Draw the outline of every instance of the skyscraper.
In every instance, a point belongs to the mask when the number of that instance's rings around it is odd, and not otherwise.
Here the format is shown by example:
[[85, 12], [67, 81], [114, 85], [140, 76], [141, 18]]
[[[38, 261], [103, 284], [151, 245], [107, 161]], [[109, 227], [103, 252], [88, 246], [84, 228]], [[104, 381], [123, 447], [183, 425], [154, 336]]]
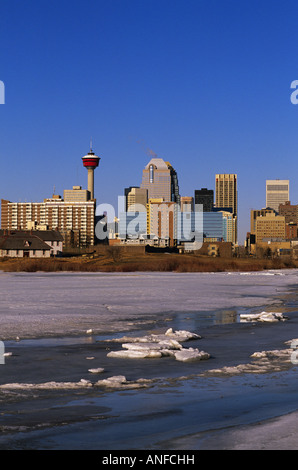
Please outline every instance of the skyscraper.
[[199, 190], [195, 190], [195, 205], [202, 205], [203, 207], [203, 211], [206, 212], [211, 212], [213, 208], [214, 204], [214, 191], [206, 188], [202, 188]]
[[279, 211], [279, 205], [284, 203], [290, 200], [289, 193], [289, 180], [281, 180], [278, 179], [274, 180], [266, 180], [266, 207], [273, 209], [277, 212]]
[[146, 212], [146, 208], [148, 200], [148, 193], [146, 189], [144, 189], [137, 187], [128, 187], [130, 188], [125, 188], [125, 192], [124, 192], [126, 199], [126, 211], [133, 212], [137, 211]]
[[216, 207], [227, 208], [232, 208], [234, 216], [237, 216], [237, 207], [238, 203], [237, 198], [237, 174], [216, 174], [216, 183], [215, 187], [216, 193]]
[[165, 162], [162, 158], [152, 158], [143, 171], [143, 174], [141, 188], [148, 190], [148, 201], [151, 199], [162, 198], [166, 202], [175, 202], [180, 204], [180, 197], [177, 173], [169, 162]]
[[216, 174], [215, 185], [215, 195], [216, 201], [215, 206], [218, 208], [222, 208], [223, 211], [227, 211], [228, 208], [232, 209], [232, 214], [234, 219], [234, 223], [232, 224], [234, 232], [232, 238], [236, 244], [237, 242], [238, 233], [237, 228], [237, 219], [238, 205], [237, 182], [237, 174]]

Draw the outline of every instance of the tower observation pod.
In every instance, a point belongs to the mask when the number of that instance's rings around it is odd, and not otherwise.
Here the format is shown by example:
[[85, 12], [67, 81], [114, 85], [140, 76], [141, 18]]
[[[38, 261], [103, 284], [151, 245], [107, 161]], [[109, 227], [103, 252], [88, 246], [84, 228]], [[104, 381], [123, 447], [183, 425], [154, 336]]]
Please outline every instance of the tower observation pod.
[[91, 199], [94, 199], [94, 172], [95, 168], [97, 168], [99, 164], [100, 158], [93, 153], [92, 146], [91, 145], [89, 153], [83, 157], [82, 156], [83, 165], [88, 171], [88, 190], [90, 194]]

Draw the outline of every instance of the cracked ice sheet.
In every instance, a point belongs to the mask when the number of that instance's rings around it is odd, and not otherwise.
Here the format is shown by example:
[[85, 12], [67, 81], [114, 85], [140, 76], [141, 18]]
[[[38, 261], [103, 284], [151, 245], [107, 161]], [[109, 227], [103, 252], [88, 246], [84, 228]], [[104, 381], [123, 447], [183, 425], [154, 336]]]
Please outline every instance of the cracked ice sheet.
[[249, 273], [4, 273], [0, 272], [0, 292], [1, 340], [13, 339], [17, 336], [21, 337], [56, 336], [61, 335], [84, 334], [88, 328], [92, 328], [95, 334], [100, 334], [113, 331], [129, 331], [135, 325], [145, 324], [153, 321], [157, 313], [208, 311], [230, 307], [252, 307], [276, 302], [274, 296], [283, 292], [287, 286], [296, 282], [297, 269], [280, 271]]

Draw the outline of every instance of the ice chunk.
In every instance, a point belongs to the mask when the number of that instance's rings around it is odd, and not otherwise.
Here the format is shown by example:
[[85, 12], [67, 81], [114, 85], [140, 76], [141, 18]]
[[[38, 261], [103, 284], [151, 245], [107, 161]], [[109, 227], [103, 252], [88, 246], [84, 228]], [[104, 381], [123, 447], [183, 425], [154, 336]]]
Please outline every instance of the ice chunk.
[[183, 342], [194, 339], [201, 339], [201, 336], [197, 334], [184, 330], [173, 331], [171, 327], [163, 334], [153, 334], [147, 335], [140, 337], [131, 337], [125, 336], [120, 338], [116, 338], [111, 340], [106, 341], [113, 342], [138, 343], [145, 342], [145, 343], [152, 342], [156, 342], [169, 341], [170, 338], [179, 342]]
[[273, 322], [284, 321], [288, 318], [281, 313], [277, 312], [260, 312], [262, 313], [254, 314], [240, 314], [240, 321], [245, 322]]
[[163, 357], [169, 356], [174, 357], [175, 357], [175, 351], [177, 350], [169, 349], [161, 349], [160, 352]]
[[209, 354], [203, 351], [199, 351], [198, 349], [189, 348], [187, 349], [183, 349], [174, 353], [176, 360], [184, 362], [188, 362], [196, 360], [208, 359], [210, 356]]
[[173, 349], [178, 350], [182, 348], [182, 347], [178, 341], [174, 340], [167, 340], [169, 341], [153, 342], [144, 342], [130, 343], [126, 343], [122, 344], [122, 347], [126, 349], [140, 350], [149, 349], [153, 350], [168, 349]]
[[192, 339], [200, 339], [201, 337], [197, 334], [184, 330], [179, 330], [174, 332], [172, 328], [169, 328], [164, 335], [169, 336], [176, 338], [179, 341], [183, 342]]
[[259, 374], [264, 373], [281, 371], [289, 368], [293, 363], [292, 356], [293, 350], [291, 347], [290, 349], [272, 350], [255, 352], [250, 356], [254, 361], [251, 363], [243, 364], [235, 365], [237, 366], [224, 367], [220, 369], [212, 369], [204, 373], [206, 374], [217, 375], [232, 375], [244, 373], [250, 373]]
[[100, 386], [108, 388], [117, 389], [121, 389], [142, 388], [146, 387], [152, 382], [151, 380], [143, 379], [139, 379], [134, 382], [132, 381], [127, 381], [126, 377], [121, 375], [117, 376], [113, 376], [106, 379], [100, 380], [96, 382], [95, 386]]
[[23, 389], [21, 390], [28, 389], [39, 389], [43, 390], [52, 389], [70, 389], [86, 387], [92, 387], [92, 384], [89, 380], [82, 379], [78, 382], [57, 382], [51, 381], [51, 382], [32, 384], [34, 383], [11, 383], [0, 385], [0, 389], [8, 389], [12, 390]]
[[104, 368], [95, 368], [94, 369], [90, 369], [87, 371], [94, 374], [98, 374], [104, 372]]
[[117, 386], [120, 384], [127, 383], [126, 377], [122, 375], [117, 375], [119, 376], [113, 376], [106, 379], [101, 380], [97, 382], [97, 385], [101, 384], [102, 385], [107, 385], [113, 387], [116, 385]]
[[131, 350], [127, 349], [127, 350], [112, 351], [107, 354], [108, 357], [123, 358], [135, 359], [150, 358], [158, 358], [162, 357], [162, 353], [160, 351], [148, 349], [140, 350]]
[[108, 357], [139, 359], [146, 358], [157, 358], [169, 356], [175, 357], [177, 360], [185, 362], [200, 359], [206, 359], [210, 357], [209, 354], [194, 348], [187, 349], [183, 349], [180, 343], [192, 339], [197, 339], [202, 338], [198, 335], [184, 330], [175, 331], [175, 333], [171, 327], [162, 335], [154, 335], [154, 334], [136, 338], [121, 338], [127, 340], [122, 345], [124, 350], [116, 351], [112, 351], [107, 354]]

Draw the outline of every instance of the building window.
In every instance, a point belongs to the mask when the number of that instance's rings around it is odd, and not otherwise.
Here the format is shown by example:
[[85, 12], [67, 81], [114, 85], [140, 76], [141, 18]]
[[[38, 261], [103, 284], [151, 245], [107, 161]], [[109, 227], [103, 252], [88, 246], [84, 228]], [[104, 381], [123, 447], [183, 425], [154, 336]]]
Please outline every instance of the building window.
[[154, 182], [154, 166], [152, 165], [150, 165], [149, 170], [149, 182], [152, 183]]

